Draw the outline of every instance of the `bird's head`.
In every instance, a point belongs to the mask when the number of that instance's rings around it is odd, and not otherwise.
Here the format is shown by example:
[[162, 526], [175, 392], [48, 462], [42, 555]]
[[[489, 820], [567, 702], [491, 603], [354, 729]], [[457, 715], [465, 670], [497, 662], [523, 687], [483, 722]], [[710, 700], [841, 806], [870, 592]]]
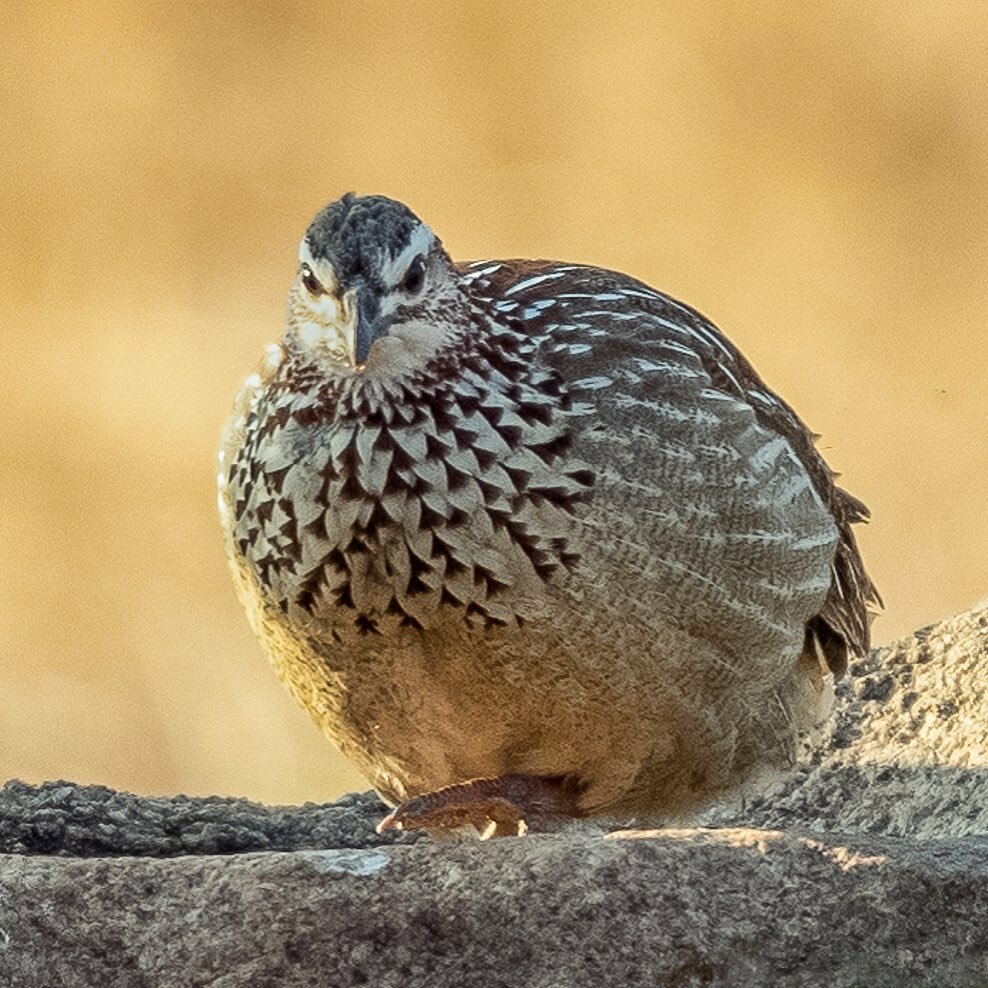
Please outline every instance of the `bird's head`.
[[299, 245], [299, 270], [290, 292], [288, 304], [288, 333], [302, 348], [346, 373], [380, 370], [395, 371], [433, 355], [442, 345], [462, 303], [456, 272], [438, 237], [403, 204], [382, 196], [359, 197], [351, 193], [325, 207], [314, 219]]

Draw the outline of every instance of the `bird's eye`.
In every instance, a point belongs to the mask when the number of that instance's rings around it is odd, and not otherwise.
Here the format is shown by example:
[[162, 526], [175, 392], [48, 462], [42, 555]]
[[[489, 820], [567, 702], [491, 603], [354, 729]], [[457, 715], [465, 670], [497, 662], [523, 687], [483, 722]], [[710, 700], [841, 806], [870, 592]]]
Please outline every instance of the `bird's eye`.
[[415, 258], [411, 263], [402, 280], [401, 286], [402, 290], [408, 294], [413, 295], [417, 294], [422, 290], [425, 279], [425, 262], [421, 255]]
[[317, 296], [325, 294], [325, 289], [313, 272], [308, 264], [303, 264], [301, 268], [301, 280], [303, 285], [312, 296]]

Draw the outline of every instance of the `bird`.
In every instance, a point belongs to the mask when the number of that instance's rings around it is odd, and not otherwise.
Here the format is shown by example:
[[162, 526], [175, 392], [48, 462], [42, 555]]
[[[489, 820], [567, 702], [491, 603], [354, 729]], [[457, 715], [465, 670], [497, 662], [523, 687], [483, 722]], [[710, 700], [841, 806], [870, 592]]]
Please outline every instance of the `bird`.
[[827, 716], [835, 679], [868, 650], [871, 618], [882, 602], [865, 569], [851, 526], [870, 516], [864, 504], [840, 488], [807, 427], [715, 325], [696, 310], [628, 275], [584, 264], [515, 259], [455, 262], [431, 229], [403, 203], [385, 196], [348, 193], [319, 211], [301, 240], [283, 335], [245, 380], [223, 432], [218, 469], [220, 521], [236, 590], [257, 636], [283, 682], [331, 741], [362, 771], [390, 809], [378, 829], [477, 830], [483, 838], [554, 829], [573, 820], [664, 821], [689, 819], [707, 805], [793, 766], [806, 735]]

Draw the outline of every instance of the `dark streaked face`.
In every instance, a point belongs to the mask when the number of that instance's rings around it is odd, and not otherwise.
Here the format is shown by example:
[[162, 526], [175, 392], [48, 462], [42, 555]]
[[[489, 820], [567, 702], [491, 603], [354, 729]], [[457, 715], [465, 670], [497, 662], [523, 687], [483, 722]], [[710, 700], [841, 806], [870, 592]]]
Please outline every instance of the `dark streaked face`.
[[299, 247], [300, 268], [289, 297], [288, 330], [304, 348], [322, 356], [343, 370], [360, 371], [387, 364], [386, 355], [401, 359], [403, 350], [419, 355], [431, 353], [442, 343], [444, 325], [458, 298], [456, 274], [436, 235], [402, 204], [380, 196], [357, 197], [350, 194], [328, 206], [313, 221]]

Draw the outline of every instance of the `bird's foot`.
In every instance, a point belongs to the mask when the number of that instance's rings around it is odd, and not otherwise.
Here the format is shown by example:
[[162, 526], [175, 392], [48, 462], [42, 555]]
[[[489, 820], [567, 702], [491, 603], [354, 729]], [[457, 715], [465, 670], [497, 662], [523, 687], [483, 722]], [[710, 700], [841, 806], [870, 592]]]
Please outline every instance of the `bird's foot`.
[[583, 787], [574, 776], [534, 776], [513, 774], [490, 779], [477, 779], [413, 797], [393, 809], [376, 827], [378, 833], [388, 830], [424, 829], [438, 831], [450, 831], [465, 826], [475, 826], [482, 840], [495, 836], [523, 835], [529, 831], [553, 830], [566, 820], [582, 815], [577, 802]]

